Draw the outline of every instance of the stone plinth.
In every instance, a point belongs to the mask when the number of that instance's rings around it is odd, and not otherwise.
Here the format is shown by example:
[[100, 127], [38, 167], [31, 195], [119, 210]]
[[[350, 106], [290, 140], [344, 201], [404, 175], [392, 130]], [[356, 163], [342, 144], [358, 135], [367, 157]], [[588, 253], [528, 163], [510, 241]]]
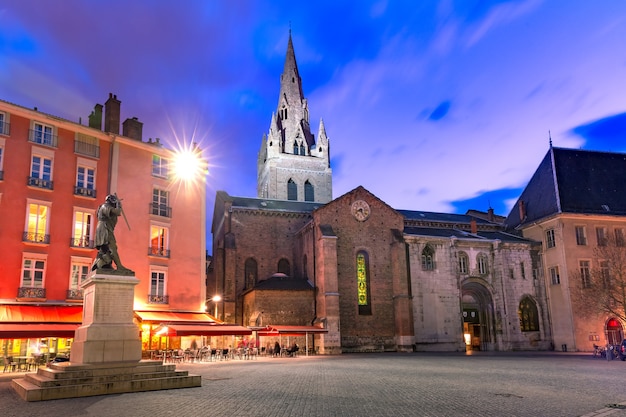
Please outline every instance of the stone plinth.
[[89, 278], [82, 286], [84, 292], [83, 319], [82, 325], [76, 330], [71, 352], [71, 362], [75, 364], [96, 364], [110, 362], [138, 362], [141, 358], [141, 349], [140, 330], [133, 322], [134, 286], [140, 282], [133, 276], [111, 275], [96, 273]]
[[36, 401], [132, 392], [195, 387], [201, 386], [201, 377], [197, 375], [189, 375], [187, 371], [176, 371], [174, 364], [165, 365], [159, 361], [141, 361], [141, 346], [140, 331], [133, 321], [134, 288], [140, 281], [133, 276], [95, 273], [81, 286], [84, 292], [83, 319], [82, 325], [76, 330], [70, 357], [70, 362], [50, 364], [46, 367], [39, 368], [37, 374], [26, 374], [23, 378], [11, 380], [13, 389], [26, 401]]

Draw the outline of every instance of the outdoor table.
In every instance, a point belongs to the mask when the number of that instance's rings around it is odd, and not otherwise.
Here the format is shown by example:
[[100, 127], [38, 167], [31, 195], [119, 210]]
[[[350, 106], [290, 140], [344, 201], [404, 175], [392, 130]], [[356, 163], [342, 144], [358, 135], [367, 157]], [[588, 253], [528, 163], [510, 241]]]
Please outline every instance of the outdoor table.
[[27, 359], [28, 361], [28, 356], [15, 356], [14, 359], [17, 363], [17, 368], [19, 371], [24, 370], [22, 371], [26, 371], [28, 370], [28, 366]]

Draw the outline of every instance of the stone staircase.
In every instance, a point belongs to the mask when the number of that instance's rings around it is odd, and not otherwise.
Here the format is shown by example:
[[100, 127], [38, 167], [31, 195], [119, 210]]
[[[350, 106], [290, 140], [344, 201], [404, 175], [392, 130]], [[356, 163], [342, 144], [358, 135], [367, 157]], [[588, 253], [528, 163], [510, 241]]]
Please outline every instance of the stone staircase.
[[174, 364], [164, 364], [159, 361], [142, 361], [129, 363], [125, 362], [95, 364], [74, 364], [70, 362], [54, 363], [39, 369], [36, 374], [27, 374], [22, 378], [12, 380], [12, 387], [25, 401], [40, 401], [56, 399], [159, 390], [197, 387], [201, 387], [201, 377], [197, 375], [189, 375], [187, 371], [177, 371]]

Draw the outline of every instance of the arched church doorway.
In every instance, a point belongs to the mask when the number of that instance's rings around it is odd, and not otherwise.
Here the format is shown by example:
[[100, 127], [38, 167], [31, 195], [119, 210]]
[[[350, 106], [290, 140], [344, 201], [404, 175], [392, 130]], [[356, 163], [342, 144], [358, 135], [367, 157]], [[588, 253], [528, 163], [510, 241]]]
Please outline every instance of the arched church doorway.
[[615, 318], [610, 318], [606, 323], [605, 328], [606, 326], [607, 343], [613, 345], [620, 345], [624, 337], [622, 336], [624, 335], [621, 323]]
[[465, 282], [462, 287], [462, 299], [463, 335], [467, 350], [476, 350], [489, 351], [495, 349], [495, 325], [493, 304], [491, 295], [487, 288], [481, 284], [476, 282]]

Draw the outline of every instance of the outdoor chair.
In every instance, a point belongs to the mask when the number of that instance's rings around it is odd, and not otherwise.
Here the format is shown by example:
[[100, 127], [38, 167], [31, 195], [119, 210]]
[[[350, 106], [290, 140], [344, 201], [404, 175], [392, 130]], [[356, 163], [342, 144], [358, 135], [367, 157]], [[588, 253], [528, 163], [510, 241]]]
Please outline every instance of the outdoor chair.
[[3, 372], [5, 372], [9, 371], [14, 373], [17, 367], [17, 362], [13, 361], [13, 357], [9, 356], [10, 357], [5, 357], [3, 358], [4, 364], [4, 368]]

